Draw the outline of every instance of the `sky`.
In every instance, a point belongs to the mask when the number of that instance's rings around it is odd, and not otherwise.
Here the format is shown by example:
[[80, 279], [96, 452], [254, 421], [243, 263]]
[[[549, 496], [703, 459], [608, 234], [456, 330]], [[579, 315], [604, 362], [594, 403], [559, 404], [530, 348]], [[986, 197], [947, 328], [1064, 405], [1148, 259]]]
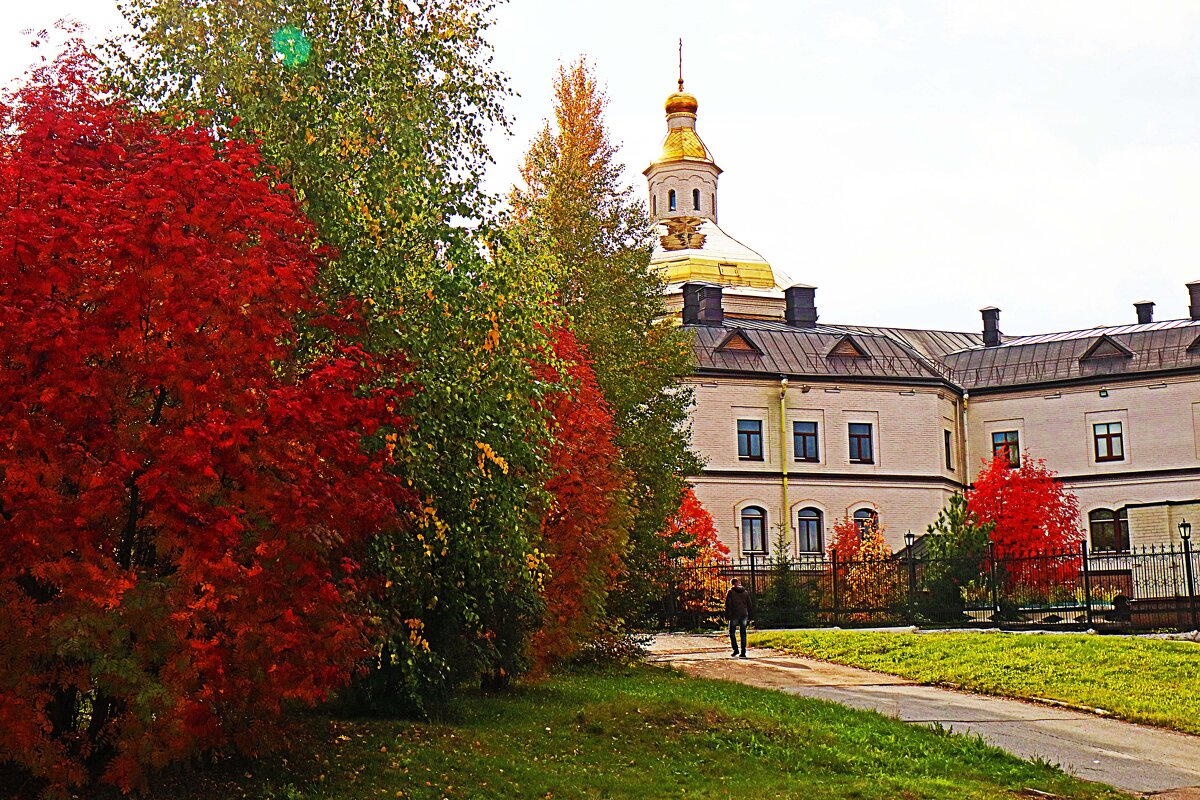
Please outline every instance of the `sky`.
[[[794, 281], [817, 286], [818, 313], [824, 322], [979, 330], [981, 306], [998, 305], [1005, 333], [1022, 334], [1133, 322], [1135, 300], [1155, 300], [1157, 320], [1187, 317], [1186, 282], [1200, 278], [1200, 3], [1049, 0], [879, 2], [698, 0], [681, 3], [555, 0], [512, 0], [498, 8], [492, 33], [497, 66], [510, 77], [512, 133], [494, 132], [488, 188], [501, 192], [516, 179], [516, 165], [534, 132], [551, 112], [551, 83], [558, 65], [586, 54], [609, 95], [607, 123], [636, 192], [646, 191], [641, 171], [656, 154], [665, 131], [662, 102], [675, 88], [678, 37], [684, 39], [684, 79], [699, 101], [698, 131], [724, 171], [719, 186], [720, 225]], [[121, 22], [114, 0], [4, 0], [0, 12], [0, 79], [18, 76], [32, 57], [21, 29], [46, 27], [65, 15], [82, 21], [98, 38]]]

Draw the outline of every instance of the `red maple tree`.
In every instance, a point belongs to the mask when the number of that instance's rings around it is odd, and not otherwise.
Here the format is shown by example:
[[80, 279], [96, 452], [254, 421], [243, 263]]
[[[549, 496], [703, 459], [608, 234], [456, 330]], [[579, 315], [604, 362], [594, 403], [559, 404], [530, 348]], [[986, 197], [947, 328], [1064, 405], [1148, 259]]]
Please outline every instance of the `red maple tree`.
[[1047, 468], [1043, 460], [1035, 460], [1025, 453], [1019, 468], [1010, 467], [1006, 456], [997, 457], [977, 477], [972, 488], [967, 492], [968, 510], [977, 514], [981, 522], [995, 522], [990, 538], [1001, 553], [1014, 555], [1039, 551], [1054, 551], [1077, 548], [1083, 537], [1078, 499], [1056, 479], [1056, 473]]
[[549, 403], [552, 414], [549, 459], [552, 474], [545, 487], [553, 500], [540, 525], [550, 573], [543, 594], [546, 604], [544, 623], [532, 640], [536, 664], [541, 668], [572, 655], [601, 625], [607, 592], [621, 572], [629, 512], [621, 497], [630, 481], [614, 443], [614, 419], [597, 383], [587, 352], [569, 328], [559, 328], [553, 334], [554, 356], [565, 364], [565, 376], [547, 367], [542, 376], [560, 382], [561, 388]]
[[203, 131], [171, 129], [97, 97], [92, 60], [76, 45], [0, 107], [0, 428], [0, 759], [19, 764], [55, 789], [99, 778], [127, 790], [144, 785], [148, 769], [231, 744], [251, 753], [278, 737], [273, 721], [286, 701], [315, 702], [343, 683], [367, 649], [366, 623], [356, 603], [356, 554], [371, 535], [393, 526], [410, 499], [386, 470], [389, 436], [402, 429], [395, 363], [382, 363], [351, 341], [361, 327], [351, 307], [323, 313], [314, 292], [319, 257], [312, 232], [287, 186], [272, 185], [253, 145], [217, 144]]
[[1010, 467], [1007, 455], [997, 456], [977, 477], [972, 488], [967, 491], [968, 510], [975, 513], [981, 522], [995, 522], [990, 538], [1000, 559], [1008, 559], [1006, 581], [1010, 587], [1018, 583], [1044, 587], [1057, 583], [1070, 583], [1078, 573], [1078, 554], [1083, 535], [1078, 498], [1065, 488], [1043, 461], [1024, 454], [1019, 468]]
[[669, 554], [672, 558], [682, 558], [697, 564], [710, 563], [727, 559], [731, 550], [719, 540], [712, 515], [697, 498], [692, 487], [687, 486], [681, 496], [679, 509], [668, 521], [662, 533], [670, 544], [671, 550]]

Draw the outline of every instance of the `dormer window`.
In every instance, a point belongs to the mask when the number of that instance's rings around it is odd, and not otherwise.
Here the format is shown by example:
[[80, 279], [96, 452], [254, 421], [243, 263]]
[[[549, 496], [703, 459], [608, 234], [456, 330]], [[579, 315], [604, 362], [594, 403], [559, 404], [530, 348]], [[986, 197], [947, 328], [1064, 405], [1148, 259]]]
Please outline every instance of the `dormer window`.
[[673, 189], [668, 191], [668, 210], [672, 212], [677, 210], [676, 192]]
[[700, 193], [699, 189], [693, 189], [692, 195], [693, 201], [693, 210], [699, 211], [701, 207], [700, 204]]

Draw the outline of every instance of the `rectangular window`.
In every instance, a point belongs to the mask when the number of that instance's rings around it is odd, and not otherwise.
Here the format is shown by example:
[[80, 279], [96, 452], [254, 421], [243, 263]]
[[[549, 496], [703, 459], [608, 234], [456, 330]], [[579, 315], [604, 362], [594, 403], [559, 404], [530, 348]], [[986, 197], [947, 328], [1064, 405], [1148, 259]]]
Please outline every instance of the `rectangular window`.
[[1120, 422], [1093, 424], [1095, 456], [1097, 462], [1119, 461], [1124, 460], [1122, 432], [1122, 425]]
[[754, 460], [763, 461], [762, 434], [762, 422], [758, 420], [748, 420], [738, 419], [737, 424], [738, 454], [740, 460]]
[[793, 422], [794, 447], [795, 460], [801, 462], [819, 462], [819, 455], [817, 435], [817, 422], [800, 422]]
[[849, 423], [849, 460], [853, 463], [873, 463], [872, 425], [868, 423]]
[[1020, 457], [1019, 436], [1017, 431], [1001, 431], [992, 433], [993, 457], [1006, 457], [1010, 467], [1020, 468]]
[[953, 449], [953, 433], [949, 430], [944, 430], [944, 443], [945, 465], [947, 470], [954, 471], [953, 459], [952, 455]]

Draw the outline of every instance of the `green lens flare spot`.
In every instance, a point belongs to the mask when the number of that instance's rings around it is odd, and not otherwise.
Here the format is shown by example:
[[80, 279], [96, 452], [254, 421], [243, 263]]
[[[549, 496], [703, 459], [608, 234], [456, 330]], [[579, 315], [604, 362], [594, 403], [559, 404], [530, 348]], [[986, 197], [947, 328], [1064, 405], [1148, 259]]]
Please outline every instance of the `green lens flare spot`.
[[273, 51], [286, 67], [299, 67], [306, 63], [310, 57], [312, 48], [310, 40], [299, 28], [292, 26], [284, 26], [273, 33], [271, 38]]

